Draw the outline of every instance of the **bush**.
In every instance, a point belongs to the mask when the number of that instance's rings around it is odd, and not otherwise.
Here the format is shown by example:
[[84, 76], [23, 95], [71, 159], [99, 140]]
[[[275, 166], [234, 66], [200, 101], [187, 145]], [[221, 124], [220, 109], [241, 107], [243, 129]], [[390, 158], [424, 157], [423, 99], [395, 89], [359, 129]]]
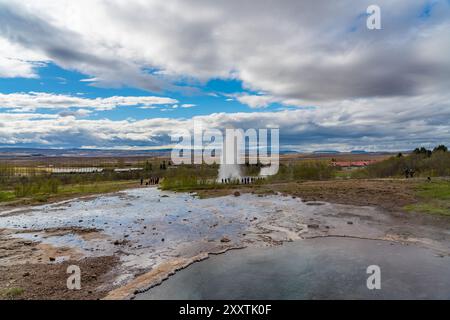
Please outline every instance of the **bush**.
[[443, 151], [435, 151], [429, 157], [427, 152], [414, 153], [409, 156], [399, 157], [393, 157], [384, 161], [370, 165], [366, 168], [355, 171], [352, 175], [353, 178], [383, 178], [404, 176], [405, 169], [413, 169], [415, 172], [415, 176], [429, 177], [444, 176], [450, 176], [450, 153]]
[[54, 178], [49, 178], [41, 177], [37, 179], [26, 179], [22, 180], [19, 184], [15, 185], [14, 192], [15, 196], [19, 198], [41, 194], [57, 194], [59, 190], [60, 181]]
[[326, 180], [334, 178], [336, 174], [336, 169], [330, 165], [328, 161], [306, 161], [302, 162], [289, 165], [281, 165], [278, 173], [274, 176], [269, 179], [275, 181], [298, 180]]

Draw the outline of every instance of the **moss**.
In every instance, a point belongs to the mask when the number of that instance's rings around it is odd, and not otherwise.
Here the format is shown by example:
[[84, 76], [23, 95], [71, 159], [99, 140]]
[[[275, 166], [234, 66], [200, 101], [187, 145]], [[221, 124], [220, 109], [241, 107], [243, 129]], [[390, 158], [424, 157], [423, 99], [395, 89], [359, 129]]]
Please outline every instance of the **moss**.
[[24, 289], [22, 288], [17, 288], [16, 287], [12, 288], [4, 289], [0, 290], [0, 296], [7, 299], [16, 299], [20, 297], [24, 292]]

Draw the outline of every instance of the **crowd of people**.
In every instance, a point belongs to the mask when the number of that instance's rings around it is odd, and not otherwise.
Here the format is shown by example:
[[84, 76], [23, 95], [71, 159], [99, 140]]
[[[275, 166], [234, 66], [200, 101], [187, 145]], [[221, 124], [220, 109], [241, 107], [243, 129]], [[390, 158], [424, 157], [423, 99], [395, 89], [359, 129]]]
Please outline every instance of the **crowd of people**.
[[232, 178], [221, 179], [221, 183], [224, 184], [230, 184], [234, 183], [241, 184], [252, 184], [256, 182], [257, 181], [264, 179], [263, 177], [241, 177], [243, 178], [231, 179]]
[[145, 185], [144, 184], [144, 182], [146, 186], [153, 185], [159, 185], [160, 181], [160, 178], [158, 177], [153, 177], [149, 178], [146, 182], [142, 177], [141, 180], [141, 186]]
[[405, 168], [404, 171], [405, 177], [406, 179], [410, 178], [414, 178], [415, 172], [415, 170], [411, 168]]

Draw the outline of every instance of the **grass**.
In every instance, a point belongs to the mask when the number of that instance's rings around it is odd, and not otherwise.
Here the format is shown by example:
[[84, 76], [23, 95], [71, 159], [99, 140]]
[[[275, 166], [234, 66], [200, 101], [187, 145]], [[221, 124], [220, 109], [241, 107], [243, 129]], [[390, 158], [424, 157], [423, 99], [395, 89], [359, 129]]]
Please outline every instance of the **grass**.
[[134, 181], [103, 181], [99, 182], [87, 184], [83, 184], [65, 185], [60, 187], [59, 194], [62, 195], [85, 194], [90, 194], [107, 193], [119, 191], [131, 186], [136, 186], [138, 182]]
[[0, 297], [12, 300], [12, 299], [16, 299], [20, 297], [24, 292], [24, 290], [23, 288], [19, 288], [13, 287], [15, 288], [12, 288], [0, 290]]
[[406, 206], [405, 210], [412, 212], [419, 212], [424, 213], [450, 216], [450, 181], [436, 181], [429, 183], [424, 183], [419, 185], [416, 190], [417, 197], [420, 201], [418, 203]]
[[0, 203], [19, 205], [26, 204], [45, 203], [51, 201], [56, 201], [67, 198], [72, 197], [90, 195], [108, 193], [120, 191], [129, 188], [138, 186], [138, 182], [126, 180], [127, 181], [103, 181], [92, 183], [63, 185], [58, 188], [58, 193], [54, 194], [48, 193], [39, 193], [26, 197], [17, 197], [14, 191], [0, 191]]
[[15, 192], [9, 191], [0, 191], [0, 203], [5, 202], [13, 201], [16, 197], [14, 193]]

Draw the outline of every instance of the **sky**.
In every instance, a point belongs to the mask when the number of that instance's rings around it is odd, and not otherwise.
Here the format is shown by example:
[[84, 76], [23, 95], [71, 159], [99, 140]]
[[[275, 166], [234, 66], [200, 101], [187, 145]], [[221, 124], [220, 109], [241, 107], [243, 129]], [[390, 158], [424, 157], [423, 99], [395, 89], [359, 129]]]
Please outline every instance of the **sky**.
[[[170, 136], [199, 123], [208, 128], [279, 128], [281, 149], [305, 152], [321, 150], [401, 151], [450, 143], [450, 0], [302, 0], [269, 1], [265, 0], [171, 0], [77, 0], [36, 0], [32, 1], [0, 0], [0, 147], [123, 149], [158, 149], [172, 146]], [[367, 29], [367, 8], [374, 3], [381, 8], [381, 30]]]

